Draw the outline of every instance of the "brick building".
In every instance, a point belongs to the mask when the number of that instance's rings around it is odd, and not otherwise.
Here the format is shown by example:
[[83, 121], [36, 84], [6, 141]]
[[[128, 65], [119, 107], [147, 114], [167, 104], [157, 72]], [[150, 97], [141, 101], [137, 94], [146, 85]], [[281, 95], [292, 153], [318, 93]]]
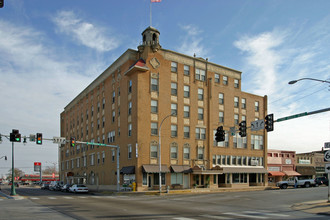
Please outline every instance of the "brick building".
[[311, 152], [301, 153], [297, 154], [297, 166], [296, 168], [297, 172], [301, 173], [304, 178], [314, 178], [323, 176], [327, 176], [325, 170], [324, 153], [323, 151], [315, 151]]
[[[142, 43], [137, 50], [128, 49], [85, 89], [65, 107], [61, 115], [61, 136], [68, 140], [73, 137], [80, 141], [118, 145], [120, 149], [120, 166], [121, 184], [136, 182], [138, 191], [158, 189], [159, 183], [159, 141], [161, 140], [161, 173], [162, 185], [181, 188], [202, 187], [228, 187], [265, 185], [267, 174], [267, 134], [265, 130], [253, 131], [247, 130], [247, 137], [241, 138], [237, 132], [232, 136], [229, 132], [230, 127], [238, 127], [239, 121], [246, 120], [248, 125], [252, 121], [265, 118], [267, 110], [267, 96], [263, 97], [241, 91], [241, 72], [233, 69], [210, 62], [206, 59], [186, 55], [162, 48], [159, 42], [160, 31], [150, 26], [142, 34]], [[86, 183], [91, 189], [116, 189], [116, 150], [112, 148], [79, 144], [72, 148], [68, 143], [60, 147], [60, 177], [62, 181]], [[214, 138], [216, 128], [222, 125], [226, 131], [226, 142], [215, 143]], [[161, 123], [161, 139], [158, 136]]]

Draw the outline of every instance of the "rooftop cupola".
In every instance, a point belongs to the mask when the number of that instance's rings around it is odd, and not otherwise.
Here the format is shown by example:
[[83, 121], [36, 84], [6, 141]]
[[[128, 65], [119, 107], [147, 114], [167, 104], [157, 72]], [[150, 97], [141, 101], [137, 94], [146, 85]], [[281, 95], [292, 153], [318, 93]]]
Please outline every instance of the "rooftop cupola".
[[160, 46], [159, 41], [159, 37], [160, 33], [157, 29], [150, 26], [142, 32], [142, 45], [141, 45], [138, 47], [141, 52], [141, 48], [143, 52], [145, 46], [150, 46], [154, 53], [155, 52], [162, 47]]

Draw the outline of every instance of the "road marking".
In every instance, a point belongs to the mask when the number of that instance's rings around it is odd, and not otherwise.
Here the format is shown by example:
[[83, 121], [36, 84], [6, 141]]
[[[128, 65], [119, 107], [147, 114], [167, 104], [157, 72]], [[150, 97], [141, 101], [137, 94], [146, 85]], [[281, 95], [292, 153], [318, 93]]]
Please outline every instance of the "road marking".
[[[280, 214], [274, 213], [270, 213], [266, 211], [265, 212], [261, 212], [265, 215], [272, 216], [284, 217], [288, 217], [291, 215]], [[250, 211], [244, 211], [244, 213], [256, 214], [260, 214], [260, 212]]]
[[64, 197], [62, 198], [69, 199], [74, 199], [71, 197]]
[[176, 217], [178, 218], [174, 218], [172, 219], [181, 220], [196, 220], [194, 218], [190, 218], [180, 217]]
[[30, 199], [35, 200], [37, 200], [41, 198], [34, 197], [30, 197]]
[[56, 200], [56, 197], [48, 197], [48, 199], [55, 200]]
[[221, 216], [217, 216], [207, 215], [199, 215], [202, 217], [214, 219], [233, 219], [233, 218]]
[[243, 214], [228, 212], [229, 213], [224, 213], [222, 214], [235, 216], [247, 218], [260, 219], [266, 219], [269, 217], [259, 216], [251, 215]]

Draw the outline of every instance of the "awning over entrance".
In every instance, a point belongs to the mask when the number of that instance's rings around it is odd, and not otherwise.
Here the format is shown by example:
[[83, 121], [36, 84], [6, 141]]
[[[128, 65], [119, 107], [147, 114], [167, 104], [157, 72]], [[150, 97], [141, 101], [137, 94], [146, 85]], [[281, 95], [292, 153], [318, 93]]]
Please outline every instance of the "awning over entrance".
[[172, 165], [171, 167], [171, 171], [173, 171], [175, 173], [191, 173], [192, 171], [190, 167], [191, 166], [185, 165]]
[[282, 172], [278, 171], [268, 171], [268, 174], [271, 176], [284, 176], [286, 175]]
[[223, 173], [268, 173], [267, 169], [258, 167], [222, 167], [223, 169]]
[[[143, 167], [143, 172], [148, 173], [159, 173], [159, 165], [155, 165], [153, 164], [151, 165], [145, 165], [141, 166]], [[169, 173], [170, 171], [166, 165], [161, 165], [161, 173]]]
[[196, 166], [192, 168], [192, 173], [195, 174], [200, 174], [204, 175], [203, 174], [207, 175], [216, 174], [223, 174], [222, 169], [218, 167], [214, 168], [210, 169], [212, 170], [202, 168], [198, 166]]
[[128, 167], [124, 167], [120, 170], [120, 174], [135, 174], [135, 166], [126, 166]]
[[301, 174], [295, 171], [282, 171], [288, 176], [300, 176]]

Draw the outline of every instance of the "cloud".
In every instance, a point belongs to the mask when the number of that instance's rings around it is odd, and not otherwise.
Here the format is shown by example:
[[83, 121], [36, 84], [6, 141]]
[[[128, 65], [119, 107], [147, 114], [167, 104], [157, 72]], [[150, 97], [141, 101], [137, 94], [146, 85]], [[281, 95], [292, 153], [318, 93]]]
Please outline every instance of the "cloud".
[[72, 11], [59, 11], [53, 19], [53, 22], [57, 25], [59, 32], [64, 33], [69, 36], [71, 36], [81, 44], [85, 46], [96, 50], [100, 52], [104, 52], [109, 51], [116, 49], [119, 45], [120, 41], [115, 37], [110, 37], [104, 28], [88, 22], [84, 21], [80, 18]]
[[202, 44], [202, 42], [203, 38], [201, 37], [202, 31], [198, 29], [198, 27], [191, 25], [180, 25], [181, 29], [186, 32], [185, 33], [181, 45], [177, 49], [179, 52], [193, 56], [195, 53], [197, 57], [206, 57], [208, 52]]

